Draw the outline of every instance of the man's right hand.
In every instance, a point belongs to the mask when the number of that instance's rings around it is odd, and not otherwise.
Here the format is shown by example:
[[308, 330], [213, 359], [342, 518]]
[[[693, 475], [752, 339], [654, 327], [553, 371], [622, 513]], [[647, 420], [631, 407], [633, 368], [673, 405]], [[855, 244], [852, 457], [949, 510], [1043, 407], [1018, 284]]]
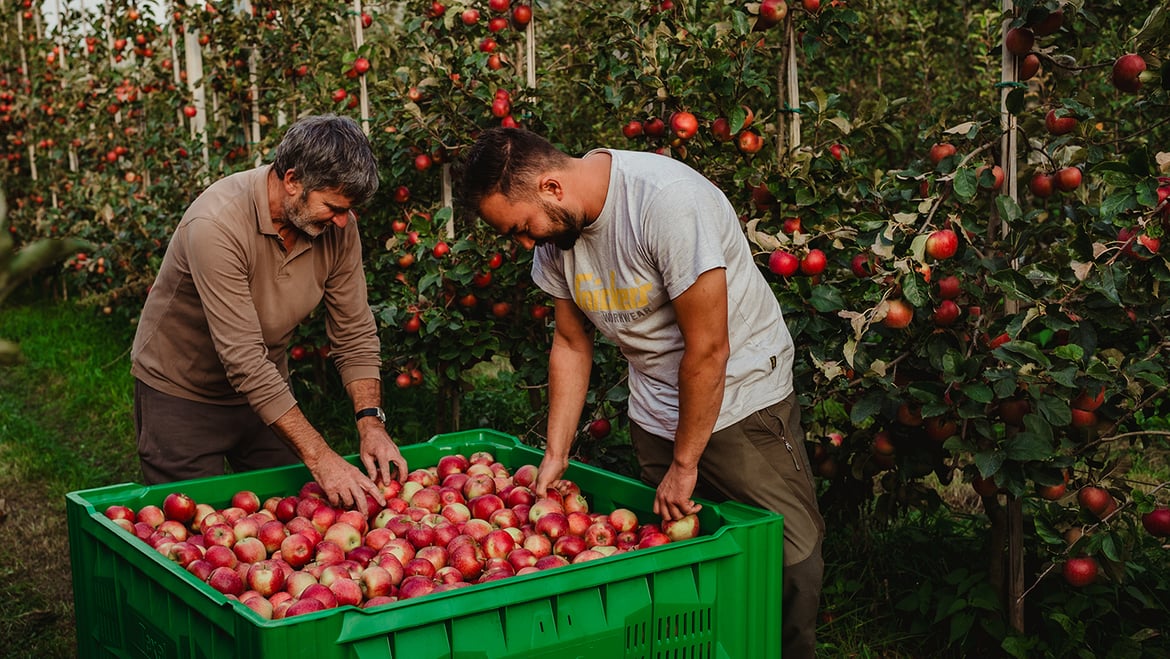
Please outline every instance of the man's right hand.
[[315, 465], [308, 465], [314, 478], [324, 491], [328, 500], [332, 505], [344, 508], [355, 508], [364, 515], [368, 515], [367, 493], [380, 505], [386, 505], [382, 489], [362, 471], [349, 463], [335, 452], [329, 452], [321, 457]]
[[567, 459], [551, 458], [547, 452], [542, 459], [534, 485], [533, 490], [538, 497], [545, 497], [550, 487], [564, 494], [564, 483], [560, 480], [568, 465]]

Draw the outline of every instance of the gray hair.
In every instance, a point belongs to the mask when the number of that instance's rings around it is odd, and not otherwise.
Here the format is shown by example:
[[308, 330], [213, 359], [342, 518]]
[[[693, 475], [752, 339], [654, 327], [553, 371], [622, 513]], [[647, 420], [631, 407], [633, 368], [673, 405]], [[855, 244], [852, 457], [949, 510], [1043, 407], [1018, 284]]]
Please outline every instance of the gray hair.
[[302, 186], [305, 194], [319, 190], [337, 190], [358, 207], [373, 197], [379, 186], [376, 159], [369, 141], [355, 120], [332, 114], [306, 116], [291, 125], [276, 148], [272, 169], [281, 179], [290, 168]]

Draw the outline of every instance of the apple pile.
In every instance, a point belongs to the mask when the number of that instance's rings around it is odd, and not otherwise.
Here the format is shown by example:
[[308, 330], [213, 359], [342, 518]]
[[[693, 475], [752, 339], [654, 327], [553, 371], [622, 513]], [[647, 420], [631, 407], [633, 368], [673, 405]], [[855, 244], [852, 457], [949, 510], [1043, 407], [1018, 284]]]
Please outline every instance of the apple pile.
[[160, 504], [143, 505], [136, 511], [124, 505], [109, 505], [105, 517], [231, 599], [238, 600], [266, 619], [278, 619], [345, 605], [366, 608], [651, 547], [698, 536], [700, 523], [695, 515], [660, 523], [641, 523], [634, 512], [623, 507], [607, 512], [592, 512], [578, 485], [568, 480], [559, 491], [550, 489], [545, 497], [538, 497], [532, 489], [538, 467], [527, 463], [511, 472], [488, 451], [477, 451], [466, 457], [460, 454], [443, 455], [434, 467], [414, 469], [404, 481], [382, 485], [386, 506], [367, 497], [368, 515], [330, 505], [317, 482], [306, 482], [295, 495], [270, 497], [263, 501], [253, 491], [236, 491], [226, 507], [218, 509], [181, 492], [169, 492]]

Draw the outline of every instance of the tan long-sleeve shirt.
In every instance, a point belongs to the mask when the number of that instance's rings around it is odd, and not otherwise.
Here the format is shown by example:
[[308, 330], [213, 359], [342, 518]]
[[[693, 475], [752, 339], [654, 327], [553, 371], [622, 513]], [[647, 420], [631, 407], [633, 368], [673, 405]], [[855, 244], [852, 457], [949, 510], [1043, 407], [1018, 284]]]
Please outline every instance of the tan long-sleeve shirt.
[[192, 203], [175, 231], [140, 318], [132, 350], [132, 374], [153, 389], [181, 398], [215, 404], [250, 404], [265, 423], [271, 423], [297, 404], [288, 384], [287, 349], [296, 327], [324, 300], [327, 335], [344, 385], [356, 379], [380, 379], [380, 348], [375, 321], [369, 307], [357, 222], [342, 228], [333, 226], [314, 240], [301, 235], [292, 249], [286, 253], [271, 220], [267, 191], [268, 165], [217, 180]]

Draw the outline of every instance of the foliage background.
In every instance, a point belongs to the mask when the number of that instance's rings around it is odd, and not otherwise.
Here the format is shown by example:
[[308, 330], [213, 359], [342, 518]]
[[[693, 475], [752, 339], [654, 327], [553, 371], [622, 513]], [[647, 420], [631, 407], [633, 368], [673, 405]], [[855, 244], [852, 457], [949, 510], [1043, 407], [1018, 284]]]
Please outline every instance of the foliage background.
[[[62, 2], [70, 14], [53, 29], [44, 21], [44, 3], [3, 0], [6, 26], [0, 70], [0, 175], [12, 201], [12, 230], [18, 244], [65, 234], [99, 245], [69, 260], [44, 289], [124, 328], [132, 326], [179, 213], [208, 180], [263, 162], [287, 121], [302, 113], [331, 111], [364, 116], [383, 168], [382, 193], [361, 215], [372, 304], [381, 325], [387, 380], [400, 383], [397, 433], [406, 440], [483, 422], [541, 443], [547, 301], [527, 281], [528, 255], [450, 213], [447, 167], [478, 130], [502, 122], [491, 110], [501, 89], [511, 105], [506, 119], [538, 130], [574, 154], [599, 145], [656, 151], [690, 163], [720, 185], [738, 207], [802, 352], [795, 372], [828, 517], [866, 542], [910, 518], [936, 533], [937, 515], [981, 541], [970, 575], [944, 570], [892, 606], [911, 619], [948, 627], [941, 645], [984, 641], [1004, 652], [1062, 654], [1092, 648], [1144, 652], [1165, 649], [1165, 553], [1140, 527], [1137, 515], [1167, 501], [1162, 478], [1131, 473], [1135, 456], [1163, 456], [1167, 438], [1167, 258], [1126, 241], [1122, 230], [1162, 239], [1168, 214], [1158, 192], [1168, 175], [1165, 3], [1033, 1], [996, 3], [825, 2], [815, 14], [791, 5], [788, 23], [756, 32], [755, 3], [537, 2], [531, 32], [511, 20], [492, 32], [487, 2], [452, 3], [440, 14], [431, 2], [354, 3], [294, 1], [189, 5], [113, 0], [88, 13]], [[624, 437], [624, 367], [614, 349], [599, 350], [577, 456], [619, 471], [630, 468]], [[303, 402], [342, 429], [345, 415], [328, 404], [338, 396], [320, 318], [306, 323], [290, 356]], [[1015, 505], [1024, 509], [1030, 634], [1010, 634], [1004, 597], [1002, 519]], [[1035, 42], [1042, 72], [1022, 85], [1001, 65], [1004, 28], [1035, 24], [1056, 11], [1064, 12], [1060, 30]], [[1096, 556], [1109, 578], [1072, 594], [1050, 571], [1072, 553]], [[693, 139], [623, 135], [627, 123], [694, 112], [702, 128]], [[772, 251], [805, 255], [813, 248], [827, 253], [830, 267], [819, 276], [779, 277], [766, 270]], [[1126, 51], [1145, 55], [1152, 76], [1137, 94], [1118, 92], [1109, 81], [1112, 62]], [[1083, 172], [1084, 184], [1047, 198], [1027, 191], [1032, 175], [1072, 166]], [[1106, 486], [1123, 512], [1103, 522], [1080, 509], [1072, 493], [1086, 484]], [[961, 319], [949, 327], [933, 323], [939, 278], [961, 278]], [[710, 132], [717, 117], [764, 137], [764, 149], [747, 154]], [[925, 255], [925, 238], [945, 226], [961, 234], [959, 254], [942, 262]], [[1073, 399], [1104, 387], [1105, 402], [1091, 423], [1073, 423]], [[881, 321], [894, 298], [917, 309], [908, 329], [891, 329]], [[523, 396], [481, 412], [492, 375]], [[1044, 127], [1049, 109], [1077, 117], [1076, 131], [1055, 136]], [[1011, 161], [1004, 146], [1003, 101], [1017, 122], [1018, 155]], [[800, 103], [789, 105], [785, 58], [795, 58]], [[188, 40], [201, 53], [204, 78], [197, 80], [183, 53]], [[994, 193], [982, 165], [1018, 174]], [[616, 433], [596, 438], [584, 430], [589, 420], [613, 419]], [[954, 421], [955, 429], [935, 439], [916, 420]], [[983, 513], [969, 520], [947, 514], [958, 499]], [[1067, 494], [1052, 501], [1035, 495], [1038, 487], [1064, 484]], [[951, 142], [957, 154], [934, 163], [929, 148]], [[1013, 421], [1002, 405], [1022, 401], [1029, 414]], [[1075, 527], [1092, 531], [1071, 547], [1063, 535]], [[859, 253], [873, 269], [859, 277], [850, 266]], [[802, 141], [793, 150], [789, 127], [798, 114]], [[845, 597], [848, 580], [829, 583], [829, 597]], [[874, 448], [883, 433], [896, 449], [892, 457]], [[366, 75], [351, 73], [358, 56], [373, 63]], [[473, 26], [460, 19], [465, 8], [481, 12]], [[438, 242], [450, 244], [450, 255], [435, 257]], [[993, 485], [975, 496], [965, 483]]]

